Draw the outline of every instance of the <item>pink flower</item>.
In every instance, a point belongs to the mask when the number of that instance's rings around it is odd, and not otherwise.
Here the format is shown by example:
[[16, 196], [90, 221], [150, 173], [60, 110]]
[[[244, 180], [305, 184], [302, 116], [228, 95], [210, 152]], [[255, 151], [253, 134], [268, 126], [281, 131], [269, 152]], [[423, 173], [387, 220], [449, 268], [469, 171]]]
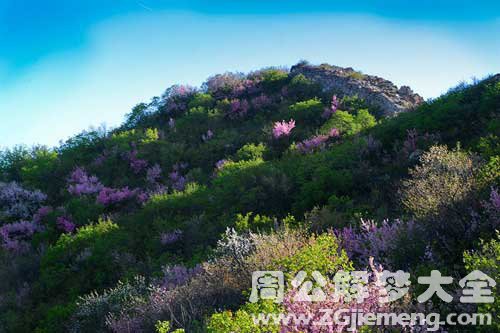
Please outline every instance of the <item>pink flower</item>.
[[273, 128], [273, 137], [277, 139], [278, 138], [285, 136], [289, 136], [293, 128], [295, 128], [295, 122], [293, 119], [288, 122], [283, 121], [281, 122], [275, 122]]
[[[333, 314], [342, 312], [342, 316], [350, 317], [357, 313], [382, 313], [390, 310], [388, 304], [379, 300], [387, 300], [387, 292], [383, 286], [381, 280], [382, 267], [374, 267], [373, 258], [370, 258], [370, 265], [372, 272], [369, 277], [369, 281], [363, 288], [361, 300], [353, 297], [347, 292], [337, 289], [335, 284], [329, 283], [322, 288], [326, 296], [324, 300], [311, 302], [300, 300], [298, 289], [293, 289], [286, 293], [283, 302], [285, 313], [294, 315], [297, 319], [301, 317], [311, 319], [302, 321], [296, 320], [282, 321], [280, 329], [280, 333], [318, 333], [323, 332], [327, 333], [344, 332], [351, 324], [355, 326], [354, 332], [360, 332], [356, 322], [350, 323], [348, 321], [336, 320], [324, 321], [326, 310], [331, 310]], [[316, 325], [321, 322], [325, 324], [321, 325]]]
[[333, 138], [341, 136], [340, 135], [340, 133], [338, 129], [337, 128], [334, 128], [330, 129], [329, 133], [329, 137]]

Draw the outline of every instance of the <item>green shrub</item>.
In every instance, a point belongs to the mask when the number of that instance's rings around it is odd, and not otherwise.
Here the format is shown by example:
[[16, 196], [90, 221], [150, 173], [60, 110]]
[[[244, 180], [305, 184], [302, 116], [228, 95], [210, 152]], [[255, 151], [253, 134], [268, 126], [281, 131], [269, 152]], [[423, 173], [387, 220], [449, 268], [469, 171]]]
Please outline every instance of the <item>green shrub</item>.
[[115, 282], [120, 272], [113, 259], [114, 234], [118, 231], [118, 226], [110, 221], [100, 221], [96, 224], [92, 224], [78, 229], [75, 235], [67, 234], [62, 234], [56, 244], [50, 247], [42, 258], [40, 280], [45, 295], [55, 301], [59, 299], [73, 299], [80, 295], [95, 289], [106, 287]]
[[436, 239], [435, 248], [449, 260], [456, 259], [457, 251], [461, 252], [470, 247], [472, 242], [478, 237], [478, 230], [473, 229], [470, 214], [470, 208], [476, 206], [479, 200], [480, 186], [478, 179], [480, 164], [476, 157], [457, 149], [450, 151], [444, 146], [434, 146], [421, 156], [419, 165], [410, 170], [410, 179], [403, 181], [401, 192], [403, 206], [414, 216], [423, 223], [430, 237]]
[[500, 280], [500, 235], [497, 230], [497, 237], [486, 244], [483, 242], [479, 251], [469, 251], [464, 253], [464, 261], [466, 269], [470, 272], [474, 270], [478, 270], [484, 273], [497, 282], [497, 285], [492, 289], [495, 302], [479, 304], [479, 311], [482, 313], [491, 313], [493, 317], [492, 321], [493, 325], [488, 327], [478, 327], [478, 331], [483, 332], [500, 332], [500, 287], [498, 284]]
[[264, 314], [279, 313], [279, 307], [274, 303], [267, 301], [262, 301], [254, 304], [248, 303], [238, 310], [234, 312], [228, 311], [213, 314], [209, 319], [207, 325], [207, 333], [276, 333], [280, 332], [279, 327], [274, 324], [265, 325], [255, 324], [253, 317], [257, 318], [258, 314], [262, 313]]
[[292, 78], [288, 87], [288, 94], [291, 98], [299, 101], [303, 101], [312, 98], [316, 96], [320, 96], [322, 92], [321, 86], [319, 84], [315, 83], [308, 79], [302, 74], [298, 74]]
[[238, 161], [250, 160], [255, 160], [262, 159], [264, 154], [266, 151], [266, 147], [263, 143], [259, 143], [258, 145], [253, 144], [247, 144], [245, 145], [237, 151], [236, 156], [236, 157]]
[[324, 110], [324, 106], [320, 100], [316, 98], [305, 101], [296, 103], [290, 106], [290, 117], [297, 121], [298, 125], [307, 126], [317, 123], [321, 120], [321, 116]]
[[334, 276], [337, 271], [341, 270], [348, 271], [353, 269], [352, 264], [344, 250], [340, 249], [338, 241], [334, 235], [328, 234], [324, 234], [317, 236], [311, 236], [307, 245], [299, 250], [295, 255], [277, 261], [277, 265], [285, 272], [287, 277], [292, 278], [300, 271], [304, 271], [310, 274], [314, 271], [318, 271], [322, 274], [330, 276]]
[[213, 98], [210, 94], [206, 93], [196, 93], [192, 98], [188, 105], [189, 109], [195, 108], [197, 107], [210, 108], [212, 107], [214, 103], [214, 99]]

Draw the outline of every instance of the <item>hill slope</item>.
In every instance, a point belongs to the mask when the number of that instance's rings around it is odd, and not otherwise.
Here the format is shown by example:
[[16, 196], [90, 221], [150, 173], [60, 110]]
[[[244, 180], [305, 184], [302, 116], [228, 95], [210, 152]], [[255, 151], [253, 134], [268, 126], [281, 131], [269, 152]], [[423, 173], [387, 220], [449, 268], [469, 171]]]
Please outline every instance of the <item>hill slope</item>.
[[[342, 269], [365, 268], [369, 255], [393, 270], [426, 271], [437, 266], [456, 275], [464, 275], [463, 252], [478, 247], [479, 239], [491, 239], [498, 224], [497, 190], [499, 180], [500, 78], [499, 74], [469, 87], [460, 87], [427, 104], [407, 87], [398, 89], [384, 80], [350, 74], [345, 85], [329, 85], [307, 74], [326, 69], [302, 64], [292, 70], [268, 69], [246, 75], [226, 73], [209, 78], [201, 89], [176, 85], [148, 104], [137, 104], [121, 127], [110, 132], [98, 131], [82, 132], [55, 149], [22, 147], [1, 153], [0, 226], [2, 269], [0, 332], [59, 332], [154, 331], [155, 322], [164, 321], [191, 331], [229, 332], [239, 330], [252, 310], [242, 292], [249, 289], [252, 270], [271, 268], [295, 272], [305, 262], [327, 275]], [[241, 308], [236, 317], [214, 311]], [[83, 296], [115, 287], [102, 296]], [[376, 221], [371, 227], [360, 219]], [[355, 97], [349, 93], [372, 91]], [[352, 248], [352, 237], [361, 245]], [[374, 241], [383, 236], [385, 244]]]

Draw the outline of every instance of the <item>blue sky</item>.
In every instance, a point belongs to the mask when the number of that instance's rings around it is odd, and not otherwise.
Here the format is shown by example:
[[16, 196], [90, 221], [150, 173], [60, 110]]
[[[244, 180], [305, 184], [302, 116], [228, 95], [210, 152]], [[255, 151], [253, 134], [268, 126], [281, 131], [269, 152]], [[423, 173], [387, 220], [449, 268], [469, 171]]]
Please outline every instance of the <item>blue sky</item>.
[[355, 1], [237, 0], [225, 1], [113, 0], [59, 1], [0, 0], [0, 146], [9, 147], [19, 143], [56, 145], [60, 139], [65, 139], [93, 125], [117, 126], [133, 105], [157, 95], [174, 83], [200, 84], [210, 75], [225, 71], [248, 71], [271, 65], [291, 66], [302, 58], [318, 64], [324, 62], [353, 68], [390, 79], [399, 85], [406, 84], [427, 98], [437, 96], [460, 81], [500, 72], [500, 1], [417, 1]]

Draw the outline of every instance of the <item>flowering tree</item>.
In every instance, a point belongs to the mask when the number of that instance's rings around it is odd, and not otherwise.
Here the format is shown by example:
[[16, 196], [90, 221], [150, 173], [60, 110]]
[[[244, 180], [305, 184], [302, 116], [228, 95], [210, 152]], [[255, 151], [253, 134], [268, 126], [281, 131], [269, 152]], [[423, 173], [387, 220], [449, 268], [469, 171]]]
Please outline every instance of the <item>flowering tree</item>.
[[289, 136], [293, 128], [295, 128], [295, 120], [291, 120], [287, 122], [283, 121], [279, 122], [275, 122], [273, 127], [273, 131], [272, 132], [275, 139], [282, 137]]

